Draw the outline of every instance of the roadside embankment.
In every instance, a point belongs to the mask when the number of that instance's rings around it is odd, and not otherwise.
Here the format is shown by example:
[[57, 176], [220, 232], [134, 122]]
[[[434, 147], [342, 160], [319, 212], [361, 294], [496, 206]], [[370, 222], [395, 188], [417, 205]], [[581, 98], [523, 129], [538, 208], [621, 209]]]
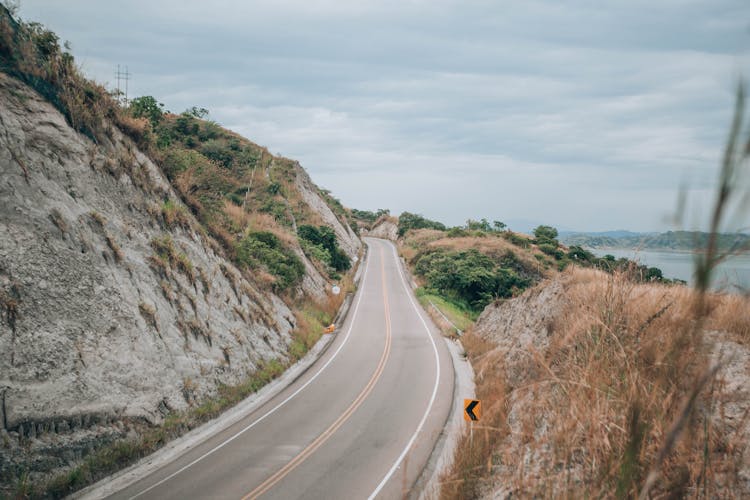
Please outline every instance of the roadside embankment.
[[[688, 398], [695, 397], [697, 402], [674, 448], [664, 459], [653, 494], [704, 495], [722, 497], [747, 497], [750, 493], [750, 462], [747, 451], [750, 432], [750, 301], [738, 296], [708, 295], [706, 310], [696, 311], [696, 293], [685, 287], [635, 283], [622, 273], [612, 275], [574, 267], [512, 299], [490, 304], [462, 340], [476, 375], [477, 397], [483, 401], [482, 422], [459, 445], [452, 471], [443, 477], [441, 498], [507, 498], [518, 494], [543, 497], [636, 496]], [[700, 382], [716, 366], [718, 376], [704, 386]]]

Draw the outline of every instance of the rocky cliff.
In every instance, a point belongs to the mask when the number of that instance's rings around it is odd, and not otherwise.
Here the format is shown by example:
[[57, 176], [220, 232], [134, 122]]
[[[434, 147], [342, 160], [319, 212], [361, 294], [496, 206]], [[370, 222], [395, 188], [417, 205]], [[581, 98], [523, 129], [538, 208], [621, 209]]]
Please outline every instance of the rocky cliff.
[[398, 237], [398, 219], [394, 217], [389, 217], [385, 216], [376, 221], [371, 230], [369, 230], [368, 235], [374, 237], [386, 239], [393, 241], [397, 241]]
[[[158, 166], [115, 127], [107, 126], [106, 139], [96, 142], [75, 131], [56, 108], [24, 84], [0, 72], [0, 410], [0, 482], [10, 481], [23, 471], [48, 472], [75, 462], [96, 446], [127, 434], [133, 422], [158, 423], [169, 412], [182, 410], [216, 392], [217, 386], [237, 384], [269, 360], [286, 359], [296, 321], [291, 299], [282, 300], [250, 270], [235, 267], [211, 235], [192, 214]], [[354, 259], [362, 244], [343, 219], [335, 215], [302, 168], [296, 165], [292, 171], [304, 209], [334, 229], [344, 251]], [[307, 270], [298, 293], [318, 299], [326, 297], [327, 280], [308, 259], [293, 234], [287, 239]]]

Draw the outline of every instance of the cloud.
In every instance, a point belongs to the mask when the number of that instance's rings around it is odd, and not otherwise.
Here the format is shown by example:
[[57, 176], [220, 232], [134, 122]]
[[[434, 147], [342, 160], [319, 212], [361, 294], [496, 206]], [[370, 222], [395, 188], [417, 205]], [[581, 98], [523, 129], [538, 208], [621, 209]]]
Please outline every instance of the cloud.
[[750, 62], [750, 9], [744, 0], [571, 2], [531, 1], [368, 1], [300, 0], [233, 2], [130, 1], [118, 6], [92, 0], [65, 2], [24, 0], [21, 15], [44, 22], [73, 44], [74, 52], [88, 74], [111, 85], [116, 64], [127, 64], [131, 72], [130, 95], [152, 94], [175, 112], [196, 105], [210, 109], [212, 118], [276, 152], [298, 159], [318, 182], [353, 207], [415, 211], [456, 224], [469, 218], [534, 219], [576, 229], [665, 229], [664, 215], [672, 209], [679, 183], [689, 181], [698, 198], [705, 199], [710, 189], [732, 111], [734, 81]]

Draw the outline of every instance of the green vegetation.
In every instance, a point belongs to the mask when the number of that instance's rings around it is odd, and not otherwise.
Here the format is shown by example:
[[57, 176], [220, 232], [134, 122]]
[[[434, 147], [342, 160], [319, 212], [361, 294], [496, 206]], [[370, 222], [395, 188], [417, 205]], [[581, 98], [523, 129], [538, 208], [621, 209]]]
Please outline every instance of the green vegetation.
[[[103, 87], [86, 79], [78, 72], [67, 43], [61, 48], [58, 36], [40, 24], [33, 22], [27, 23], [15, 20], [5, 6], [0, 3], [0, 70], [26, 83], [49, 101], [63, 114], [74, 129], [85, 134], [97, 143], [112, 135], [109, 127], [102, 126], [107, 119], [113, 121], [125, 130], [132, 132], [132, 125], [121, 111], [117, 103]], [[136, 139], [140, 136], [136, 131]]]
[[616, 259], [611, 256], [597, 258], [591, 252], [576, 246], [567, 249], [558, 242], [558, 232], [554, 227], [542, 225], [534, 229], [534, 239], [506, 230], [505, 224], [499, 221], [490, 222], [486, 219], [468, 220], [465, 225], [445, 230], [442, 224], [409, 213], [405, 223], [399, 219], [399, 228], [405, 231], [402, 253], [413, 268], [415, 275], [423, 281], [426, 293], [440, 297], [457, 308], [477, 313], [494, 300], [513, 297], [538, 281], [551, 269], [562, 270], [570, 264], [598, 268], [611, 273], [624, 271], [637, 282], [651, 282], [674, 283], [664, 277], [659, 269], [640, 265], [627, 259]]
[[466, 309], [479, 311], [494, 299], [511, 297], [529, 285], [529, 280], [520, 277], [512, 268], [501, 266], [498, 262], [476, 250], [472, 249], [465, 251], [443, 252], [434, 252], [423, 255], [416, 261], [415, 272], [426, 280], [428, 288], [435, 290], [455, 303], [465, 305]]
[[307, 253], [336, 271], [343, 271], [347, 270], [352, 266], [349, 258], [344, 251], [339, 248], [334, 231], [330, 227], [324, 226], [315, 227], [310, 225], [301, 225], [298, 229], [298, 234], [303, 244], [303, 248]]
[[371, 229], [380, 218], [390, 216], [390, 210], [386, 209], [379, 209], [374, 212], [365, 210], [351, 209], [350, 212], [350, 221], [354, 230], [359, 234], [360, 229]]
[[466, 304], [447, 298], [424, 287], [419, 287], [415, 292], [418, 299], [424, 308], [429, 311], [433, 305], [453, 323], [458, 328], [463, 331], [469, 328], [478, 317], [478, 312], [466, 306]]
[[153, 127], [157, 126], [163, 118], [164, 114], [164, 104], [160, 103], [152, 96], [143, 96], [131, 100], [130, 105], [130, 113], [136, 118], [147, 118]]
[[305, 268], [301, 260], [291, 250], [284, 246], [276, 235], [268, 231], [249, 231], [246, 235], [237, 245], [236, 253], [238, 262], [248, 268], [253, 269], [264, 267], [278, 280], [273, 284], [277, 290], [283, 290], [299, 283], [304, 275]]
[[478, 221], [471, 219], [467, 220], [464, 229], [472, 231], [480, 231], [488, 233], [493, 232], [500, 232], [504, 231], [507, 227], [507, 225], [501, 221], [495, 220], [491, 223], [485, 218], [483, 218]]
[[[208, 110], [194, 106], [179, 114], [170, 113], [154, 96], [135, 97], [126, 109], [104, 87], [88, 80], [79, 73], [67, 44], [61, 48], [58, 36], [37, 23], [26, 23], [15, 20], [6, 8], [0, 4], [0, 70], [28, 84], [60, 110], [72, 127], [98, 143], [112, 140], [114, 136], [113, 124], [131, 138], [159, 164], [191, 211], [208, 233], [219, 242], [224, 253], [238, 265], [248, 265], [250, 257], [255, 267], [264, 266], [277, 277], [276, 288], [294, 286], [299, 283], [294, 262], [288, 270], [276, 260], [260, 262], [264, 257], [277, 258], [279, 253], [270, 251], [248, 250], [253, 244], [241, 242], [247, 230], [291, 234], [294, 224], [319, 224], [319, 217], [304, 203], [295, 185], [298, 167], [294, 161], [272, 156], [267, 150], [207, 120]], [[167, 227], [179, 226], [189, 229], [189, 217], [171, 200], [166, 200], [161, 211]], [[328, 191], [320, 190], [320, 194], [343, 222], [349, 218], [347, 210]], [[274, 249], [285, 255], [289, 255], [292, 239], [282, 238]], [[345, 268], [343, 261], [332, 256], [335, 268]], [[246, 249], [241, 259], [236, 253], [239, 247]], [[114, 159], [124, 166], [133, 162]], [[27, 176], [26, 165], [19, 164]]]
[[439, 222], [428, 219], [420, 215], [407, 212], [403, 212], [399, 217], [398, 222], [398, 233], [400, 237], [404, 236], [407, 231], [415, 229], [429, 229], [446, 230], [446, 226]]
[[384, 215], [386, 216], [390, 215], [390, 210], [386, 209], [379, 209], [375, 212], [365, 210], [351, 209], [351, 213], [354, 218], [363, 221], [367, 222], [371, 224], [375, 222], [379, 218]]

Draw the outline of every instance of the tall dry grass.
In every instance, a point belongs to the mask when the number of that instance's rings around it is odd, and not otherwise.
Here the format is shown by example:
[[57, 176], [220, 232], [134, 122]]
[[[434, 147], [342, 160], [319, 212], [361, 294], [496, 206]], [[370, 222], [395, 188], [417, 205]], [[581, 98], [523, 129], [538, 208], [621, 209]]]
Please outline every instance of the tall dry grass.
[[[684, 287], [638, 284], [623, 273], [608, 275], [597, 271], [574, 268], [562, 275], [565, 292], [563, 312], [552, 319], [549, 348], [533, 352], [535, 367], [522, 385], [513, 388], [506, 384], [507, 354], [471, 332], [463, 338], [464, 346], [476, 371], [477, 396], [485, 404], [482, 427], [475, 427], [473, 439], [464, 435], [452, 472], [442, 480], [442, 498], [474, 498], [497, 488], [506, 494], [548, 497], [636, 497], [671, 430], [671, 426], [685, 408], [685, 399], [693, 393], [695, 380], [708, 370], [711, 352], [695, 333], [698, 293]], [[684, 432], [686, 438], [676, 441], [660, 468], [660, 478], [650, 491], [654, 496], [705, 493], [709, 496], [731, 494], [742, 452], [715, 420], [723, 404], [718, 383], [698, 395]], [[706, 323], [746, 339], [750, 322], [746, 298], [712, 295]]]

